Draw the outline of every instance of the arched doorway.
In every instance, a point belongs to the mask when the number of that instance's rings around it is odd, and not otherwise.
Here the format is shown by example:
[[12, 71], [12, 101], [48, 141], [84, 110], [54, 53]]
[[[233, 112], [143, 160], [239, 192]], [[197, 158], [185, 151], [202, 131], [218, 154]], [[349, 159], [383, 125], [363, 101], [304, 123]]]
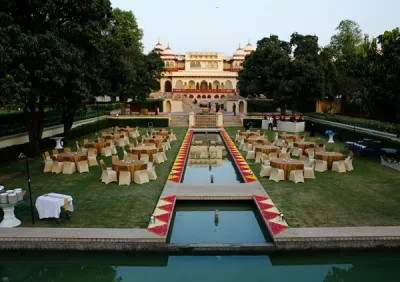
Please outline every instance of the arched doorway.
[[207, 89], [208, 85], [207, 81], [203, 80], [202, 82], [201, 80], [200, 89]]
[[193, 95], [189, 95], [189, 98], [192, 99], [195, 97]]
[[201, 99], [201, 95], [197, 95], [197, 99]]
[[195, 82], [192, 80], [190, 80], [188, 86], [189, 84], [189, 89], [195, 89]]
[[172, 92], [172, 85], [171, 81], [166, 81], [164, 87], [165, 92]]
[[171, 111], [171, 104], [170, 100], [166, 100], [164, 110], [165, 108], [164, 112], [168, 112], [169, 114]]
[[178, 89], [183, 89], [184, 87], [183, 88], [183, 84], [182, 80], [178, 80], [177, 82], [176, 80], [175, 88]]
[[225, 84], [225, 88], [228, 89], [233, 89], [233, 86], [231, 81], [229, 80], [227, 80]]
[[219, 99], [219, 95], [215, 95], [214, 97], [215, 99]]
[[215, 80], [213, 83], [213, 89], [219, 89], [219, 86], [220, 84], [218, 80]]
[[211, 95], [207, 95], [207, 98], [210, 99], [211, 99]]
[[239, 113], [243, 113], [244, 111], [244, 103], [245, 102], [241, 101], [239, 103]]
[[208, 85], [208, 89], [212, 89], [212, 84], [211, 81]]

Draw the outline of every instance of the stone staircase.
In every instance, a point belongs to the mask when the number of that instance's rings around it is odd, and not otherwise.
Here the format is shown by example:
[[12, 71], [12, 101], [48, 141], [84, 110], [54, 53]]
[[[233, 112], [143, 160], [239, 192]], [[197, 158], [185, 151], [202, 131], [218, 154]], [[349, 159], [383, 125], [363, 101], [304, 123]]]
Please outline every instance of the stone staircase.
[[174, 127], [188, 127], [189, 124], [189, 120], [188, 115], [171, 115], [171, 126]]
[[242, 123], [240, 116], [234, 116], [224, 115], [224, 120], [223, 118], [224, 123], [224, 127], [241, 127], [243, 126]]

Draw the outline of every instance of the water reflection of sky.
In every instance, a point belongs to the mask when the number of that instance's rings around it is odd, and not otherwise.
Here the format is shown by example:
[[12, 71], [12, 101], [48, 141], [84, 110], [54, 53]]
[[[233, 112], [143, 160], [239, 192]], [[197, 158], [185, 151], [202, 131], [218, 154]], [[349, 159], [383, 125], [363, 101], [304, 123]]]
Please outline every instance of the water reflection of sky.
[[[149, 282], [158, 281], [169, 282], [186, 281], [195, 282], [199, 281], [212, 282], [273, 282], [289, 282], [293, 281], [318, 282], [322, 282], [332, 268], [332, 265], [310, 265], [288, 266], [273, 266], [268, 256], [193, 256], [189, 257], [175, 256], [170, 256], [166, 267], [153, 267], [149, 268], [143, 267], [118, 267], [117, 274], [125, 281], [132, 281]], [[351, 265], [340, 265], [340, 268], [345, 269]]]
[[214, 183], [240, 183], [240, 181], [236, 171], [234, 168], [232, 163], [228, 160], [224, 160], [221, 165], [212, 165], [211, 171], [209, 165], [187, 165], [184, 175], [183, 183], [210, 183], [210, 176], [214, 174]]

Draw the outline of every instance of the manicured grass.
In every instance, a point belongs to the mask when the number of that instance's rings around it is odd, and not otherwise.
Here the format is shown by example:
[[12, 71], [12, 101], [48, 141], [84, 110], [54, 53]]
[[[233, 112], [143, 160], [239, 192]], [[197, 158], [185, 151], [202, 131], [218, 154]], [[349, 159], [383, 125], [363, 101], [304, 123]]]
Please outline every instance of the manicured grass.
[[[29, 159], [31, 174], [31, 181], [34, 204], [37, 197], [45, 193], [53, 192], [71, 195], [74, 200], [74, 210], [71, 221], [63, 220], [61, 225], [57, 225], [54, 219], [39, 219], [35, 208], [35, 227], [63, 227], [68, 228], [73, 227], [102, 228], [132, 228], [136, 227], [145, 228], [148, 224], [151, 215], [162, 191], [184, 136], [188, 128], [173, 128], [178, 140], [171, 142], [171, 150], [166, 152], [168, 161], [156, 166], [157, 180], [153, 180], [148, 183], [140, 185], [132, 182], [129, 186], [120, 186], [116, 183], [105, 184], [100, 181], [101, 170], [100, 166], [90, 167], [90, 173], [75, 173], [70, 175], [43, 173], [43, 162], [42, 158]], [[21, 188], [27, 191], [25, 160], [13, 162], [0, 166], [0, 183], [8, 189]], [[32, 226], [29, 203], [22, 203], [16, 207], [15, 214], [22, 222], [22, 226], [27, 227]], [[95, 139], [94, 134], [82, 137], [78, 140], [82, 143], [83, 138]], [[111, 157], [103, 158], [108, 166], [111, 166]], [[122, 158], [122, 151], [117, 147], [120, 158]], [[2, 210], [0, 211], [0, 220], [3, 216]], [[70, 143], [75, 145], [75, 139]]]
[[[400, 225], [400, 173], [380, 165], [380, 160], [356, 156], [353, 162], [354, 171], [339, 174], [330, 170], [322, 173], [316, 172], [316, 180], [307, 179], [305, 183], [295, 184], [289, 181], [283, 181], [276, 183], [265, 178], [259, 179], [265, 189], [279, 209], [284, 213], [286, 220], [291, 227], [351, 226], [389, 226]], [[333, 150], [334, 147], [338, 147], [344, 152], [342, 143], [327, 144], [327, 151]], [[260, 169], [260, 165], [250, 161], [250, 166], [254, 172], [258, 176]], [[243, 130], [243, 128], [226, 128], [233, 141], [237, 129]], [[270, 141], [274, 132], [269, 132]], [[323, 136], [316, 136], [321, 139], [328, 140]], [[241, 152], [245, 158], [246, 152]]]

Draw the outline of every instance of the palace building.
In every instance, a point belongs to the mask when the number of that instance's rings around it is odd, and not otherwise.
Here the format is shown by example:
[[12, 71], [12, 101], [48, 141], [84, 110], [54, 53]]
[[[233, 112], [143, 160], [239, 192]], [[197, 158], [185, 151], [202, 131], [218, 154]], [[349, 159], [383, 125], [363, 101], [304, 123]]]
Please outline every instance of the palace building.
[[239, 43], [239, 48], [230, 56], [226, 56], [220, 52], [187, 52], [184, 54], [175, 54], [168, 44], [165, 49], [159, 41], [155, 46], [153, 50], [160, 54], [165, 64], [165, 70], [162, 74], [160, 82], [160, 92], [172, 95], [172, 98], [183, 98], [217, 100], [236, 96], [237, 85], [238, 81], [238, 72], [241, 68], [246, 55], [251, 53], [255, 49], [250, 42], [242, 49]]

